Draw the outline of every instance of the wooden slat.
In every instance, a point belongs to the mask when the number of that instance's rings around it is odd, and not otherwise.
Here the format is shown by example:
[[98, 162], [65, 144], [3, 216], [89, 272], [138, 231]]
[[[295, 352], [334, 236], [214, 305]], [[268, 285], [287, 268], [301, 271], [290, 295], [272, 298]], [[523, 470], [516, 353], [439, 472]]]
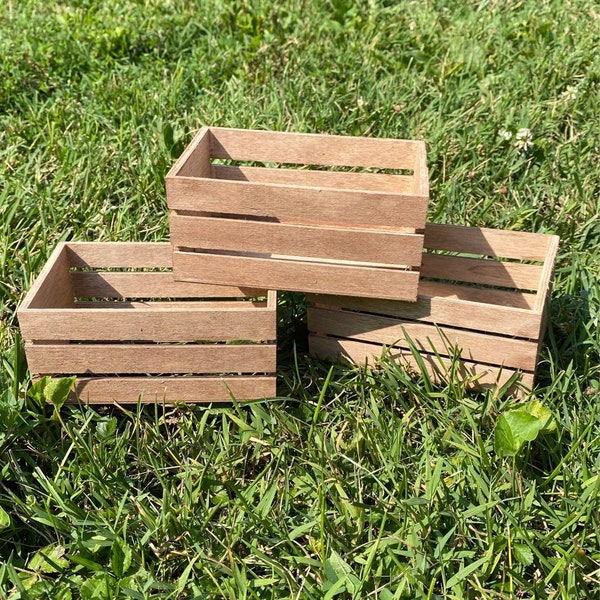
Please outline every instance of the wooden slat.
[[172, 272], [142, 272], [138, 273], [126, 272], [108, 272], [84, 271], [70, 273], [73, 282], [74, 296], [79, 297], [118, 298], [200, 298], [259, 297], [267, 295], [264, 290], [231, 286], [223, 286], [174, 281]]
[[[559, 236], [550, 236], [549, 247], [541, 275], [536, 302], [536, 310], [542, 312], [547, 304], [552, 288], [555, 261], [558, 250], [559, 240]], [[541, 326], [545, 328], [545, 322]]]
[[521, 232], [474, 227], [435, 224], [427, 223], [425, 230], [425, 236], [424, 247], [431, 250], [441, 250], [503, 258], [535, 261], [542, 262], [547, 258], [552, 236], [527, 232]]
[[69, 269], [67, 249], [65, 243], [59, 243], [44, 266], [18, 309], [18, 316], [21, 326], [25, 325], [28, 318], [27, 310], [31, 308], [48, 307], [68, 307], [73, 306], [74, 298]]
[[272, 376], [245, 376], [235, 377], [134, 377], [82, 378], [77, 380], [74, 394], [70, 400], [93, 404], [137, 403], [141, 393], [143, 402], [173, 403], [180, 402], [231, 402], [231, 394], [238, 401], [251, 400], [274, 397], [276, 393], [276, 378]]
[[[376, 364], [381, 357], [384, 350], [382, 346], [363, 342], [310, 335], [309, 340], [309, 346], [311, 355], [325, 359], [345, 359], [357, 365]], [[515, 373], [514, 369], [497, 367], [461, 360], [457, 374], [460, 380], [468, 380], [473, 382], [468, 387], [479, 389], [505, 385]], [[422, 353], [421, 358], [430, 376], [435, 382], [440, 383], [448, 380], [448, 371], [453, 363], [450, 359]], [[419, 367], [417, 360], [409, 351], [398, 348], [394, 348], [386, 352], [391, 358], [418, 373]], [[520, 371], [519, 376], [519, 383], [526, 389], [532, 389], [534, 381], [533, 373]], [[514, 393], [519, 391], [512, 388], [508, 393]]]
[[325, 258], [332, 260], [356, 261], [374, 263], [386, 263], [392, 265], [417, 266], [421, 264], [423, 236], [414, 234], [404, 234], [391, 231], [384, 231], [299, 225], [222, 218], [189, 216], [172, 213], [170, 217], [171, 236], [176, 246], [209, 250], [239, 251], [245, 254], [256, 253], [265, 253], [304, 257]]
[[335, 307], [405, 319], [501, 334], [522, 338], [537, 339], [539, 331], [540, 314], [525, 308], [515, 308], [511, 306], [492, 306], [478, 302], [470, 302], [459, 298], [423, 294], [423, 283], [416, 303], [389, 300], [323, 295], [307, 295], [308, 301], [324, 307]]
[[538, 265], [502, 262], [493, 260], [461, 257], [439, 254], [423, 253], [421, 276], [449, 281], [459, 281], [479, 284], [494, 285], [508, 288], [537, 291], [542, 271], [542, 267]]
[[371, 167], [394, 169], [415, 169], [416, 154], [425, 143], [419, 141], [329, 135], [247, 130], [211, 127], [211, 153], [213, 157], [245, 161], [255, 161], [313, 165]]
[[313, 263], [296, 261], [175, 251], [174, 256], [174, 271], [178, 279], [186, 280], [192, 277], [196, 280], [208, 280], [221, 284], [230, 284], [235, 281], [238, 285], [254, 286], [259, 283], [270, 289], [319, 293], [344, 294], [412, 301], [416, 300], [418, 272], [384, 268], [355, 267], [344, 265]]
[[207, 309], [249, 308], [266, 308], [267, 303], [263, 301], [237, 300], [212, 302], [208, 300], [197, 300], [192, 301], [188, 300], [146, 300], [142, 301], [124, 300], [95, 300], [80, 300], [75, 303], [74, 307], [81, 310], [98, 309], [110, 309], [119, 311], [126, 310], [153, 309], [157, 311]]
[[272, 309], [250, 308], [157, 310], [153, 308], [135, 308], [137, 309], [119, 311], [108, 309], [48, 309], [30, 310], [26, 323], [22, 328], [25, 340], [46, 340], [51, 336], [54, 340], [141, 341], [172, 342], [250, 340], [276, 340], [276, 320]]
[[515, 339], [443, 326], [438, 327], [425, 323], [343, 310], [316, 308], [308, 307], [308, 329], [312, 332], [405, 348], [409, 348], [409, 337], [420, 351], [428, 353], [438, 353], [443, 356], [450, 356], [454, 346], [460, 350], [462, 359], [534, 371], [537, 358], [537, 341]]
[[416, 152], [415, 161], [414, 174], [415, 184], [414, 193], [428, 197], [430, 192], [429, 187], [429, 176], [425, 143], [422, 143]]
[[150, 374], [167, 373], [171, 374], [238, 373], [270, 373], [276, 370], [276, 345], [188, 345], [142, 344], [28, 344], [26, 350], [30, 371], [37, 373], [62, 374]]
[[238, 215], [259, 218], [267, 217], [285, 223], [328, 225], [341, 225], [372, 228], [382, 226], [423, 229], [425, 225], [428, 198], [423, 196], [395, 194], [388, 192], [320, 189], [248, 182], [178, 177], [166, 180], [168, 206], [173, 210]]
[[210, 161], [210, 145], [211, 135], [208, 127], [203, 127], [194, 137], [192, 141], [184, 151], [174, 165], [166, 177], [177, 175], [186, 176], [209, 177], [211, 172]]
[[112, 268], [168, 268], [172, 266], [171, 251], [171, 244], [167, 242], [72, 242], [68, 244], [69, 254], [69, 262], [72, 267]]
[[277, 168], [237, 166], [231, 165], [211, 165], [211, 178], [235, 181], [245, 181], [259, 183], [275, 183], [287, 185], [308, 186], [322, 188], [365, 190], [410, 194], [426, 195], [427, 192], [415, 186], [415, 177], [405, 175], [394, 175], [382, 173], [366, 173]]

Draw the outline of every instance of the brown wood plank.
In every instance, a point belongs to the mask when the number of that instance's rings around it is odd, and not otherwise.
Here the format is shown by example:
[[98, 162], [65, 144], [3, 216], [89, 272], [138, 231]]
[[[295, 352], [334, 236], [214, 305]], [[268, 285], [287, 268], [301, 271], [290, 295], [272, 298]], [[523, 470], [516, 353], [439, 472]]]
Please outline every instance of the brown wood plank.
[[75, 267], [112, 268], [168, 268], [172, 267], [171, 250], [171, 244], [167, 242], [68, 242], [70, 266]]
[[308, 295], [306, 300], [323, 307], [336, 307], [404, 319], [500, 334], [523, 338], [535, 339], [539, 336], [540, 315], [528, 309], [483, 304], [479, 302], [471, 302], [460, 299], [435, 295], [423, 295], [423, 284], [421, 284], [417, 302], [401, 302], [390, 300], [323, 295]]
[[495, 257], [543, 262], [546, 258], [552, 241], [550, 235], [505, 230], [427, 223], [425, 230], [425, 248], [433, 250], [441, 250], [471, 254], [478, 254]]
[[430, 193], [429, 186], [429, 176], [427, 158], [426, 147], [425, 143], [422, 143], [416, 153], [414, 174], [415, 184], [414, 193], [428, 197]]
[[316, 308], [308, 307], [308, 327], [311, 332], [405, 348], [409, 348], [408, 337], [420, 351], [427, 353], [438, 353], [443, 356], [451, 356], [454, 345], [460, 350], [462, 359], [534, 371], [537, 360], [537, 341], [515, 339], [443, 326], [436, 327], [425, 323], [343, 310]]
[[21, 326], [25, 325], [28, 318], [27, 310], [31, 308], [50, 307], [60, 308], [73, 306], [74, 299], [71, 279], [70, 277], [67, 248], [65, 243], [59, 243], [40, 272], [20, 306], [17, 312]]
[[173, 342], [255, 340], [276, 340], [276, 321], [272, 308], [242, 308], [220, 309], [179, 309], [159, 311], [154, 308], [139, 308], [122, 310], [102, 309], [38, 309], [29, 311], [26, 326], [21, 326], [26, 340], [47, 340], [50, 335], [54, 340], [139, 341]]
[[171, 374], [242, 373], [274, 372], [276, 368], [276, 348], [274, 344], [216, 345], [125, 344], [28, 344], [26, 350], [30, 371], [34, 373], [55, 374], [150, 374], [167, 373]]
[[[381, 357], [384, 350], [383, 346], [356, 341], [310, 335], [309, 340], [310, 355], [325, 359], [344, 359], [356, 365], [376, 364]], [[474, 363], [467, 361], [461, 360], [457, 375], [460, 380], [471, 381], [470, 387], [475, 389], [490, 388], [504, 385], [515, 374], [515, 370]], [[421, 357], [430, 376], [435, 382], [440, 383], [448, 380], [448, 371], [451, 367], [451, 359], [423, 354]], [[418, 373], [419, 367], [417, 360], [409, 351], [398, 348], [394, 348], [389, 351], [389, 356], [406, 367]], [[519, 376], [520, 384], [526, 389], [532, 389], [534, 381], [533, 373], [520, 371]], [[508, 392], [513, 394], [519, 390], [513, 389]]]
[[187, 176], [209, 177], [211, 172], [210, 163], [210, 144], [211, 136], [209, 127], [203, 127], [198, 132], [168, 173], [167, 177], [178, 175]]
[[84, 271], [71, 273], [75, 297], [122, 298], [200, 298], [259, 297], [267, 295], [264, 290], [213, 285], [174, 281], [172, 272], [109, 272]]
[[278, 168], [254, 167], [227, 165], [211, 165], [211, 178], [235, 181], [245, 181], [257, 183], [275, 183], [290, 185], [353, 190], [366, 190], [407, 194], [427, 195], [427, 190], [423, 191], [420, 187], [415, 187], [415, 178], [412, 176], [381, 173], [367, 173]]
[[267, 302], [263, 301], [239, 300], [224, 301], [222, 300], [216, 301], [204, 300], [192, 301], [188, 300], [174, 301], [151, 300], [145, 301], [115, 300], [98, 300], [85, 300], [76, 302], [74, 307], [81, 310], [98, 309], [127, 310], [152, 309], [157, 311], [203, 309], [209, 309], [246, 308], [250, 309], [257, 308], [267, 308]]
[[237, 251], [244, 253], [269, 253], [290, 256], [308, 257], [410, 266], [417, 266], [421, 264], [423, 235], [397, 233], [392, 231], [370, 230], [299, 225], [221, 218], [188, 216], [172, 213], [170, 217], [171, 238], [176, 246], [209, 250]]
[[[548, 299], [551, 294], [556, 256], [558, 251], [559, 240], [559, 236], [550, 236], [550, 243], [540, 279], [536, 302], [536, 309], [541, 312], [545, 310]], [[543, 325], [545, 329], [545, 323]]]
[[479, 284], [494, 285], [508, 288], [537, 291], [542, 271], [542, 267], [538, 265], [501, 262], [493, 260], [461, 257], [440, 254], [424, 253], [422, 263], [421, 276], [449, 281], [459, 281]]
[[419, 150], [425, 144], [421, 141], [328, 135], [248, 130], [211, 127], [211, 153], [213, 157], [245, 161], [257, 161], [312, 165], [374, 167], [392, 169], [414, 169]]
[[372, 228], [382, 226], [421, 229], [425, 227], [428, 198], [423, 196], [395, 194], [387, 192], [321, 189], [249, 182], [179, 177], [166, 180], [168, 206], [173, 210], [238, 215], [259, 218], [269, 218], [288, 223], [327, 225], [341, 225]]
[[174, 269], [177, 278], [183, 280], [208, 280], [221, 284], [230, 284], [235, 281], [238, 285], [264, 286], [270, 289], [387, 298], [410, 301], [416, 301], [418, 278], [418, 272], [384, 268], [355, 267], [346, 265], [315, 263], [287, 260], [269, 259], [241, 256], [233, 256], [175, 251], [174, 256]]
[[180, 402], [200, 403], [217, 402], [231, 402], [231, 394], [238, 401], [251, 400], [274, 397], [276, 393], [276, 378], [272, 376], [222, 377], [132, 377], [82, 378], [77, 380], [75, 390], [71, 400], [90, 404], [137, 403], [141, 393], [143, 402], [173, 403]]

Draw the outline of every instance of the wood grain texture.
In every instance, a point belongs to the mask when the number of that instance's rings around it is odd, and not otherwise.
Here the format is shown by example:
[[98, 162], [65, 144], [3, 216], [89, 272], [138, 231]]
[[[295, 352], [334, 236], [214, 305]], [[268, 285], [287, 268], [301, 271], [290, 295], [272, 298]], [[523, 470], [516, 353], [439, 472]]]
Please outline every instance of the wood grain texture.
[[35, 367], [38, 374], [74, 374], [79, 375], [104, 374], [171, 374], [274, 373], [276, 368], [276, 348], [274, 344], [212, 345], [180, 344], [69, 344], [35, 344], [29, 343], [26, 347], [27, 357]]
[[113, 403], [126, 404], [137, 403], [140, 397], [142, 402], [173, 403], [182, 402], [191, 403], [232, 402], [232, 396], [237, 401], [244, 401], [271, 398], [276, 395], [276, 378], [272, 376], [250, 376], [242, 377], [133, 377], [81, 378], [77, 380], [74, 392], [70, 401], [94, 404], [109, 404]]
[[270, 253], [288, 256], [326, 258], [330, 260], [357, 261], [372, 263], [385, 263], [389, 265], [419, 266], [421, 262], [423, 241], [423, 235], [397, 233], [393, 231], [384, 231], [301, 225], [232, 219], [188, 216], [172, 213], [170, 217], [171, 236], [180, 247], [199, 248], [210, 250], [237, 251], [245, 254], [258, 253]]
[[210, 281], [227, 285], [235, 281], [239, 285], [255, 286], [259, 282], [275, 290], [300, 291], [318, 293], [349, 294], [357, 296], [376, 296], [382, 298], [402, 299], [411, 302], [416, 300], [418, 272], [384, 268], [355, 267], [344, 265], [311, 263], [299, 261], [174, 251], [174, 273], [177, 278], [183, 280], [192, 278], [196, 281]]
[[172, 210], [224, 214], [257, 218], [267, 218], [285, 223], [309, 224], [371, 228], [382, 227], [395, 227], [423, 229], [427, 213], [428, 197], [367, 190], [348, 190], [284, 185], [275, 183], [261, 183], [185, 177], [167, 179], [166, 184], [168, 206]]
[[418, 151], [424, 147], [424, 142], [420, 141], [316, 134], [277, 132], [210, 127], [211, 139], [211, 155], [216, 158], [239, 160], [311, 165], [360, 167], [375, 167], [389, 169], [414, 169], [417, 161], [421, 156]]
[[536, 365], [537, 353], [537, 341], [524, 340], [442, 326], [435, 327], [430, 324], [401, 319], [344, 310], [308, 307], [308, 327], [310, 332], [321, 333], [336, 337], [346, 338], [408, 349], [411, 341], [422, 353], [437, 353], [443, 356], [452, 356], [455, 350], [466, 360], [533, 371]]
[[356, 190], [367, 190], [400, 194], [428, 196], [428, 189], [423, 190], [421, 185], [416, 185], [415, 176], [380, 173], [371, 173], [280, 168], [256, 167], [212, 164], [210, 177], [218, 180], [243, 181], [258, 183], [272, 183], [308, 187]]
[[[384, 349], [383, 347], [358, 341], [338, 339], [313, 335], [309, 335], [309, 348], [311, 355], [331, 360], [344, 359], [354, 364], [361, 365], [370, 364], [375, 366], [384, 352], [397, 362], [418, 374], [419, 368], [418, 362], [410, 352], [402, 348]], [[505, 385], [516, 373], [515, 369], [503, 368], [461, 360], [454, 366], [458, 369], [456, 375], [460, 380], [468, 382], [468, 387], [478, 389], [492, 388]], [[421, 358], [430, 376], [436, 383], [447, 382], [450, 378], [449, 371], [452, 366], [452, 361], [446, 357], [439, 357], [428, 354], [422, 354]], [[531, 389], [534, 382], [534, 377], [532, 373], [518, 372], [519, 379], [518, 387], [511, 389], [508, 393], [515, 393], [520, 388]]]

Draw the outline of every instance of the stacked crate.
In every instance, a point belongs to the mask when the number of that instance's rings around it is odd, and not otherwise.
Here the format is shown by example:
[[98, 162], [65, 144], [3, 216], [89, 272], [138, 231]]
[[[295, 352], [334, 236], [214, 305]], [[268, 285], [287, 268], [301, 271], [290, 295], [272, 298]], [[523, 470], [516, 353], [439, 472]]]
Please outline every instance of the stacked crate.
[[170, 215], [170, 243], [60, 243], [18, 310], [30, 371], [35, 376], [78, 375], [72, 400], [101, 403], [149, 401], [170, 402], [213, 402], [264, 398], [276, 395], [276, 290], [307, 292], [310, 353], [321, 358], [346, 358], [355, 363], [375, 362], [385, 353], [410, 368], [424, 368], [437, 380], [458, 375], [476, 388], [518, 381], [531, 388], [542, 338], [558, 238], [554, 236], [425, 223], [430, 190], [424, 142], [205, 127], [201, 129], [165, 178]]

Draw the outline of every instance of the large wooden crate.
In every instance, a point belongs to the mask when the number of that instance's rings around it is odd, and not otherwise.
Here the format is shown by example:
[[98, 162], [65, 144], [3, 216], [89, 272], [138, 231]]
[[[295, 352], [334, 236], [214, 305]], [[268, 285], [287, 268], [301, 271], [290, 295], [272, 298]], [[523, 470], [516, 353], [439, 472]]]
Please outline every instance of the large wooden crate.
[[275, 396], [276, 344], [276, 292], [175, 282], [171, 271], [171, 245], [167, 243], [60, 243], [17, 311], [30, 370], [34, 376], [78, 375], [73, 399], [91, 403], [136, 402], [141, 394], [143, 402], [211, 402], [254, 399]]
[[423, 142], [415, 141], [259, 131], [206, 127], [200, 130], [165, 178], [170, 217], [171, 239], [174, 246], [174, 273], [177, 280], [253, 286], [268, 289], [380, 297], [415, 301], [429, 193], [425, 146]]
[[416, 303], [317, 295], [309, 295], [308, 318], [310, 353], [320, 357], [345, 357], [356, 363], [376, 360], [384, 351], [410, 368], [419, 368], [418, 356], [431, 376], [438, 380], [447, 379], [453, 356], [461, 359], [453, 364], [459, 375], [477, 388], [505, 384], [513, 375], [527, 388], [532, 387], [540, 347], [545, 331], [546, 306], [551, 287], [553, 268], [559, 240], [557, 236], [469, 227], [428, 224], [425, 231], [425, 245], [418, 299]]

